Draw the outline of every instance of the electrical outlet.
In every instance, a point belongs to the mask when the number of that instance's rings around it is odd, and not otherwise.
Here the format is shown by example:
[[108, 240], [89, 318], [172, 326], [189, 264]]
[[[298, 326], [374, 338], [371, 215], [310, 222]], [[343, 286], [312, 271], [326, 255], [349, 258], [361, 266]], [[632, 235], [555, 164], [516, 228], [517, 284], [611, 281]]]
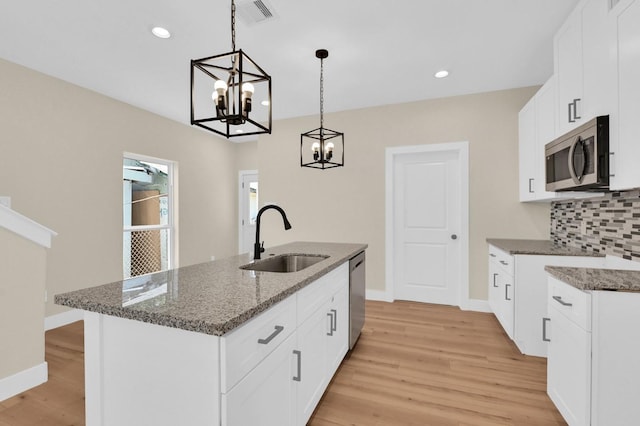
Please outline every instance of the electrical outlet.
[[45, 290], [44, 295], [44, 302], [47, 303], [48, 299], [48, 292], [49, 291]]
[[213, 261], [215, 260], [215, 256], [213, 255], [211, 255], [210, 260]]
[[582, 235], [586, 235], [587, 233], [587, 224], [585, 220], [581, 221], [581, 233]]

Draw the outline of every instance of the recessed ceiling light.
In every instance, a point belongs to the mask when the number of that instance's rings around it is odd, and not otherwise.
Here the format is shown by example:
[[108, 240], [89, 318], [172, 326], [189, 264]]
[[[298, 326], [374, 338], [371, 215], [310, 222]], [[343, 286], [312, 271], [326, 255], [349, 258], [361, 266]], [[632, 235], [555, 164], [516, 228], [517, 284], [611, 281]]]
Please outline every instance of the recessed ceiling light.
[[261, 103], [261, 105], [265, 106], [269, 106], [269, 101], [267, 100], [263, 100]]
[[446, 70], [441, 70], [437, 72], [434, 75], [435, 78], [444, 78], [448, 76], [449, 74], [450, 73]]
[[151, 31], [156, 37], [164, 39], [170, 38], [171, 36], [170, 32], [166, 29], [162, 27], [154, 27]]

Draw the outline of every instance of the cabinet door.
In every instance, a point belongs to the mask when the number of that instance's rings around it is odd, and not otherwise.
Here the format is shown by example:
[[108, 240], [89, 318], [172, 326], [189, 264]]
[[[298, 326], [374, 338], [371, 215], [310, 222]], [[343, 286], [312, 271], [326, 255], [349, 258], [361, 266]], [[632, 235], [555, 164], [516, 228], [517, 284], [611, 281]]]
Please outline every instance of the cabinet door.
[[496, 254], [490, 253], [489, 267], [488, 292], [488, 298], [490, 307], [493, 313], [497, 317], [500, 306], [500, 299], [499, 273], [499, 269], [494, 259]]
[[501, 273], [498, 276], [499, 295], [499, 308], [497, 316], [507, 335], [512, 339], [514, 338], [514, 298], [515, 292], [513, 276]]
[[640, 169], [637, 165], [640, 157], [640, 144], [637, 139], [640, 134], [640, 89], [640, 51], [638, 47], [640, 43], [640, 0], [620, 2], [611, 13], [615, 13], [612, 33], [612, 37], [615, 41], [610, 51], [614, 52], [617, 82], [617, 110], [610, 116], [611, 158], [611, 189], [624, 189], [640, 187]]
[[329, 321], [327, 335], [327, 377], [329, 381], [341, 363], [348, 350], [349, 340], [349, 289], [348, 283], [332, 297], [329, 309]]
[[296, 397], [296, 424], [303, 425], [307, 422], [321, 398], [328, 382], [326, 373], [327, 359], [327, 336], [329, 321], [329, 304], [326, 302], [302, 324], [298, 328], [297, 332], [296, 361], [297, 366]]
[[222, 425], [229, 426], [243, 426], [250, 425], [271, 426], [296, 425], [294, 408], [295, 404], [294, 394], [295, 388], [293, 379], [295, 372], [292, 367], [296, 363], [292, 362], [294, 356], [293, 352], [296, 341], [295, 333], [290, 336], [235, 386], [226, 394], [222, 394]]
[[582, 57], [583, 87], [582, 114], [585, 121], [600, 115], [611, 115], [611, 94], [615, 88], [613, 83], [612, 62], [609, 51], [607, 22], [609, 1], [603, 0], [587, 0], [582, 9]]
[[591, 375], [591, 334], [577, 325], [553, 306], [554, 301], [550, 298], [549, 308], [551, 340], [548, 347], [547, 374], [547, 393], [567, 422], [570, 426], [589, 425], [590, 421]]
[[521, 202], [534, 200], [536, 196], [535, 190], [536, 180], [535, 158], [536, 152], [536, 134], [535, 95], [522, 109], [519, 113], [519, 178], [520, 182], [519, 191]]
[[554, 39], [555, 57], [554, 63], [558, 86], [558, 128], [559, 134], [565, 133], [583, 123], [581, 112], [582, 108], [581, 102], [583, 97], [582, 92], [583, 81], [582, 64], [582, 30], [581, 11], [577, 8], [567, 20]]

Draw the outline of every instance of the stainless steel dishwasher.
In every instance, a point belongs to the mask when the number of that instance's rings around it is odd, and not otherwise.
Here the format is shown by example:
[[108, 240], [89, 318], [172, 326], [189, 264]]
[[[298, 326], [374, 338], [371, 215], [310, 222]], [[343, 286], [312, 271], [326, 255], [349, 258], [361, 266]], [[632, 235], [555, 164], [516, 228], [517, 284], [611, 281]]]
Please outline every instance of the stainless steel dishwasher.
[[365, 319], [365, 293], [366, 289], [365, 266], [365, 252], [363, 251], [351, 258], [349, 263], [350, 271], [349, 281], [350, 291], [349, 304], [350, 302], [350, 321], [349, 344], [349, 350], [353, 349], [363, 327]]

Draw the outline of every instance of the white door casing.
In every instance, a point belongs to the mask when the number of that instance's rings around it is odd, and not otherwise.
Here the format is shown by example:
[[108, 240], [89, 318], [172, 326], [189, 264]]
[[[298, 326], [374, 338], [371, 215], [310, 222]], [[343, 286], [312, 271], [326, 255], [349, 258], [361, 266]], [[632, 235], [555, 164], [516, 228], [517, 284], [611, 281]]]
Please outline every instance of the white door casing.
[[468, 142], [415, 146], [387, 149], [386, 264], [386, 287], [391, 299], [413, 300], [421, 302], [454, 305], [468, 305]]
[[[258, 179], [259, 181], [258, 171], [254, 170], [245, 170], [239, 172], [239, 194], [238, 198], [239, 202], [239, 219], [238, 223], [239, 229], [239, 254], [248, 253], [252, 253], [253, 245], [255, 241], [255, 234], [256, 230], [255, 219], [255, 214], [257, 213], [258, 199]], [[256, 198], [252, 203], [252, 197]], [[255, 192], [252, 193], [252, 187]]]

